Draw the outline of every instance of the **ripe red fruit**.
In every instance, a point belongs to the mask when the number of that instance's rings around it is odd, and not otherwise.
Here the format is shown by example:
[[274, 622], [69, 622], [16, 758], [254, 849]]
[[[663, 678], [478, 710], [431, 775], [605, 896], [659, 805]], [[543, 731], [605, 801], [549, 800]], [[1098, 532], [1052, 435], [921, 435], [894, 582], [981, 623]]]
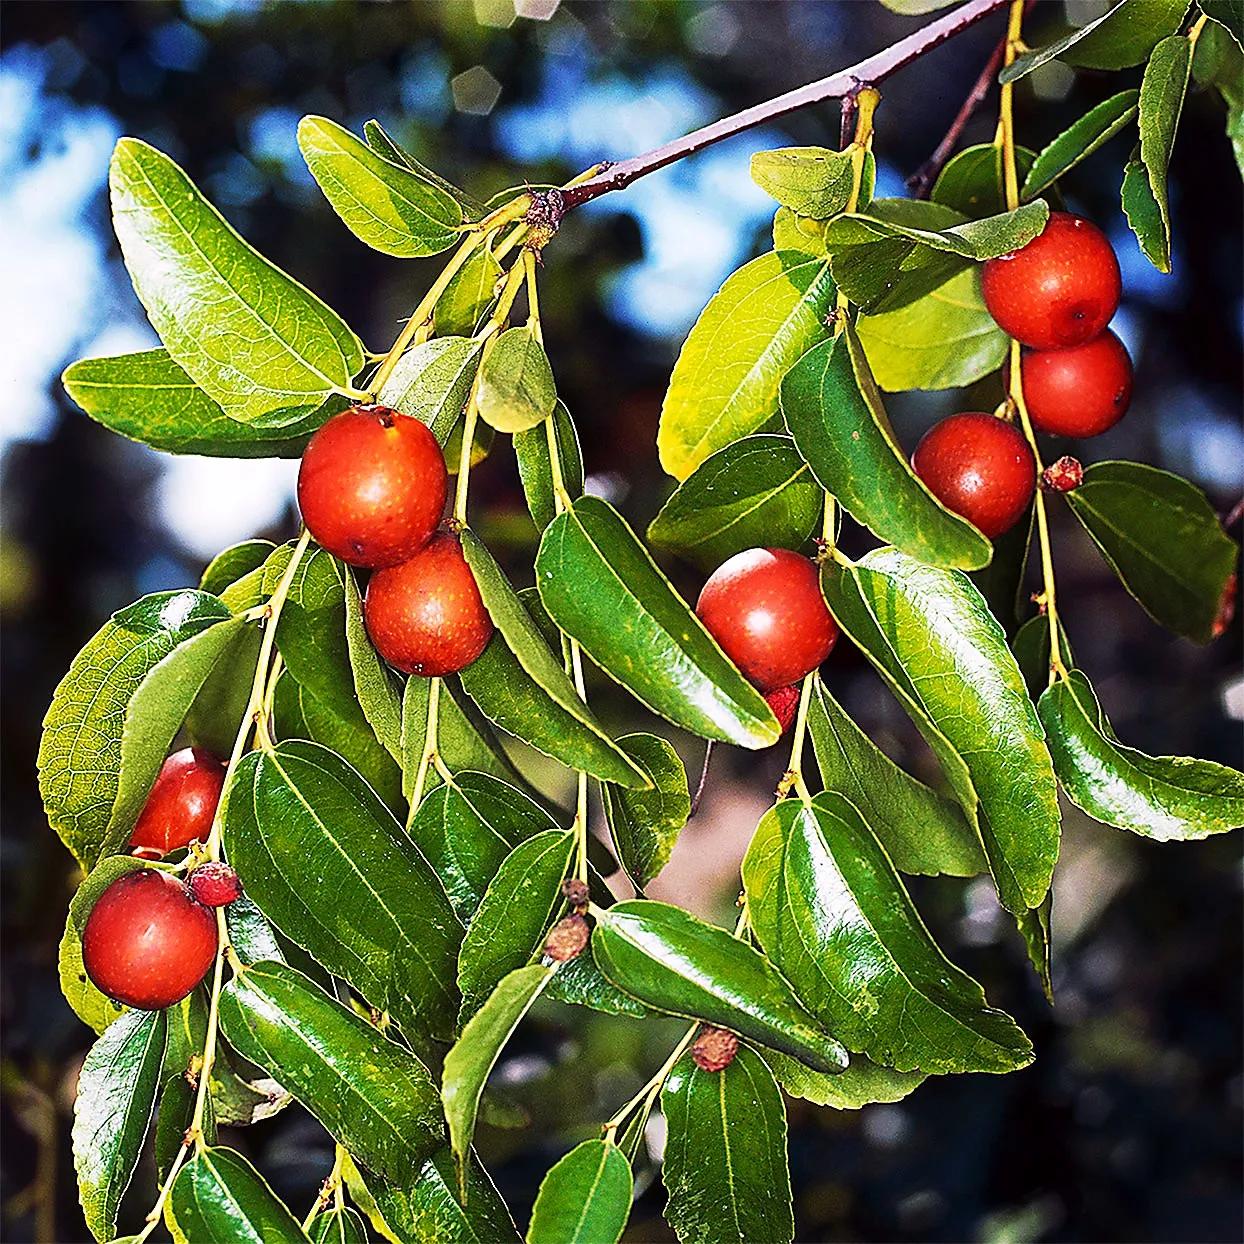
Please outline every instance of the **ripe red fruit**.
[[212, 752], [202, 748], [185, 748], [166, 757], [134, 826], [129, 843], [132, 853], [142, 858], [158, 859], [197, 840], [206, 841], [220, 799], [225, 773], [224, 766]]
[[1133, 370], [1126, 348], [1112, 331], [1107, 331], [1081, 345], [1059, 350], [1042, 350], [1025, 352], [1021, 366], [1024, 399], [1033, 424], [1042, 431], [1055, 435], [1080, 438], [1095, 436], [1108, 430], [1126, 413], [1131, 398]]
[[226, 906], [240, 897], [243, 891], [242, 883], [236, 871], [227, 864], [217, 861], [209, 861], [193, 869], [187, 877], [187, 886], [196, 901], [210, 908]]
[[783, 735], [789, 730], [796, 716], [801, 695], [801, 687], [796, 685], [778, 688], [766, 694], [764, 698], [778, 720]]
[[987, 309], [1002, 329], [1024, 344], [1037, 349], [1053, 349], [1079, 345], [1098, 335], [1108, 324], [1118, 306], [1121, 290], [1120, 270], [1113, 249], [1103, 232], [1086, 219], [1063, 212], [1052, 212], [1042, 234], [1017, 251], [985, 262], [982, 273], [982, 292]]
[[109, 885], [97, 900], [87, 920], [82, 937], [83, 962], [88, 976], [103, 993], [126, 1005], [147, 1010], [163, 1009], [183, 999], [197, 986], [211, 968], [217, 951], [217, 929], [215, 916], [193, 898], [187, 886], [176, 877], [156, 869], [142, 869], [125, 874]]
[[493, 626], [455, 533], [440, 531], [409, 561], [373, 573], [367, 588], [364, 605], [365, 624], [372, 643], [384, 659], [403, 672], [429, 677], [449, 674], [465, 668], [481, 654], [492, 636]]
[[790, 550], [757, 548], [734, 555], [715, 570], [703, 587], [695, 610], [701, 621], [746, 677], [764, 693], [796, 683], [825, 660], [837, 639], [838, 629], [821, 596], [817, 567], [810, 559]]
[[953, 415], [930, 428], [911, 457], [914, 470], [932, 493], [949, 509], [971, 522], [987, 537], [994, 538], [1011, 528], [1025, 512], [1036, 488], [1036, 458], [1019, 430], [1013, 425], [988, 413], [972, 412]]
[[442, 452], [432, 432], [420, 421], [383, 406], [357, 406], [334, 416], [315, 433], [303, 454], [298, 477], [298, 500], [305, 524], [320, 545], [349, 564], [367, 567], [391, 566], [407, 560], [425, 544], [441, 519], [447, 493], [447, 473]]

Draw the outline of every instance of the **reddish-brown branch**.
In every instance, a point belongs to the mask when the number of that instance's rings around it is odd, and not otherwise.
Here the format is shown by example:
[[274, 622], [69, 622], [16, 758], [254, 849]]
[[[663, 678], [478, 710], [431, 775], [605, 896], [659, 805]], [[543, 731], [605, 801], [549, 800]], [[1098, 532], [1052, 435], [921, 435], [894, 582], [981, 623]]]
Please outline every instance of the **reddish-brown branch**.
[[643, 154], [609, 165], [590, 179], [561, 191], [561, 212], [627, 186], [639, 178], [755, 126], [767, 123], [805, 106], [847, 96], [862, 87], [874, 85], [1004, 5], [1009, 0], [969, 0], [961, 6], [890, 46], [846, 69], [718, 121]]

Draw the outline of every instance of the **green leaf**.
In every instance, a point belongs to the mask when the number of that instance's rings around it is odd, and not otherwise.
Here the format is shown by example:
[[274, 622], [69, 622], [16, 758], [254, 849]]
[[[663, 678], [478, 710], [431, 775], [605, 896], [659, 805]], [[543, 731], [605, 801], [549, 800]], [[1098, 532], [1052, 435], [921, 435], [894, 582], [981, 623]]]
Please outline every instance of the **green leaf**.
[[[851, 148], [841, 151], [813, 146], [784, 148], [753, 153], [750, 166], [752, 179], [780, 204], [805, 217], [823, 220], [841, 213], [849, 204], [854, 184], [853, 153]], [[871, 199], [871, 187], [875, 179], [875, 166], [871, 152], [865, 152], [865, 172], [861, 179], [862, 200]]]
[[399, 257], [419, 257], [442, 252], [459, 240], [463, 212], [458, 202], [439, 186], [413, 172], [408, 166], [386, 159], [353, 134], [325, 117], [305, 116], [298, 125], [297, 140], [305, 162], [336, 213], [358, 238], [377, 251]]
[[298, 422], [272, 433], [231, 419], [162, 348], [122, 355], [79, 360], [66, 369], [61, 378], [69, 397], [96, 422], [125, 437], [171, 453], [242, 458], [299, 456], [313, 432], [331, 412], [330, 406], [317, 409]]
[[770, 746], [779, 737], [776, 720], [760, 695], [742, 676], [663, 575], [616, 509], [601, 499], [585, 495], [546, 528], [536, 560], [536, 577], [542, 602], [557, 625], [578, 642], [593, 661], [653, 711], [702, 736], [753, 748]]
[[[1034, 703], [1049, 684], [1051, 649], [1049, 623], [1046, 616], [1036, 615], [1025, 621], [1011, 641], [1011, 646]], [[1061, 620], [1058, 624], [1060, 637], [1060, 655], [1065, 664], [1071, 664], [1071, 648]]]
[[[527, 507], [538, 529], [542, 531], [553, 519], [557, 513], [546, 423], [514, 433], [513, 444]], [[581, 448], [576, 428], [564, 403], [557, 401], [552, 415], [563, 482], [567, 492], [572, 499], [580, 495], [583, 488], [584, 471]]]
[[244, 757], [226, 794], [224, 821], [228, 854], [254, 902], [280, 932], [313, 955], [327, 970], [347, 980], [376, 1008], [389, 1010], [409, 1036], [449, 1037], [454, 1028], [458, 1001], [452, 978], [462, 931], [438, 878], [367, 783], [338, 756], [316, 743], [286, 742], [271, 752], [254, 752]]
[[998, 76], [1001, 83], [1016, 81], [1057, 57], [1084, 68], [1119, 69], [1142, 63], [1160, 40], [1178, 29], [1190, 0], [1121, 0], [1108, 11], [1097, 18], [1069, 31], [1042, 48], [1022, 54]]
[[928, 1078], [925, 1072], [901, 1072], [875, 1063], [861, 1055], [853, 1056], [847, 1070], [837, 1075], [829, 1075], [811, 1070], [800, 1063], [783, 1055], [766, 1051], [765, 1058], [782, 1088], [788, 1095], [840, 1110], [852, 1110], [876, 1103], [894, 1103], [905, 1098]]
[[104, 1242], [115, 1236], [119, 1204], [130, 1182], [152, 1118], [167, 1034], [164, 1012], [130, 1011], [115, 1020], [88, 1053], [79, 1073], [72, 1136], [80, 1202], [86, 1222], [95, 1238]]
[[547, 355], [532, 325], [509, 328], [495, 338], [481, 365], [476, 398], [480, 418], [496, 430], [505, 433], [515, 433], [535, 426], [553, 412], [557, 399], [555, 384]]
[[822, 588], [833, 616], [876, 667], [932, 747], [959, 802], [980, 835], [1002, 904], [1016, 914], [1041, 902], [1047, 892], [1058, 853], [1060, 829], [1054, 774], [1040, 725], [1003, 632], [977, 590], [962, 573], [927, 567], [894, 549], [878, 549], [847, 569], [828, 562], [822, 571]]
[[364, 137], [369, 147], [388, 161], [409, 169], [431, 184], [437, 186], [462, 206], [464, 217], [481, 218], [485, 213], [484, 205], [467, 192], [422, 163], [395, 141], [374, 117], [363, 124]]
[[668, 741], [649, 733], [637, 733], [620, 737], [619, 744], [636, 762], [652, 782], [652, 790], [634, 791], [608, 784], [602, 784], [602, 797], [612, 840], [620, 861], [636, 888], [642, 890], [665, 866], [681, 831], [690, 816], [691, 803], [685, 769], [676, 751]]
[[[561, 751], [557, 758], [566, 758], [573, 767], [584, 769], [601, 778], [635, 786], [644, 786], [647, 780], [636, 766], [610, 739], [578, 693], [560, 660], [555, 657], [510, 583], [482, 542], [466, 527], [460, 533], [463, 553], [475, 579], [485, 606], [499, 634], [536, 690], [584, 729], [565, 736], [573, 744], [587, 734], [593, 742], [581, 755]], [[479, 683], [476, 675], [468, 678], [468, 690]]]
[[865, 817], [897, 869], [909, 874], [975, 876], [987, 868], [979, 840], [958, 806], [935, 792], [897, 766], [858, 726], [832, 696], [818, 676], [813, 685], [808, 726], [824, 787], [846, 796]]
[[257, 538], [239, 542], [221, 551], [206, 566], [200, 579], [199, 590], [218, 595], [236, 581], [256, 570], [275, 552], [276, 546], [269, 540]]
[[1239, 0], [1198, 0], [1198, 6], [1201, 11], [1229, 31], [1236, 44], [1244, 48], [1244, 4]]
[[367, 1236], [365, 1223], [361, 1215], [351, 1207], [343, 1206], [333, 1208], [315, 1218], [311, 1225], [309, 1233], [314, 1244], [367, 1244]]
[[[1042, 232], [1048, 218], [1049, 206], [1041, 200], [998, 215], [937, 229], [911, 221], [928, 216], [931, 205], [881, 200], [874, 202], [869, 214], [847, 214], [833, 220], [824, 234], [835, 282], [864, 313], [873, 314], [898, 307], [932, 290], [969, 265], [1017, 250]], [[906, 204], [897, 209], [895, 202]]]
[[242, 1155], [228, 1148], [214, 1147], [198, 1151], [177, 1174], [166, 1210], [166, 1218], [175, 1240], [204, 1244], [307, 1244], [308, 1238], [288, 1208], [278, 1199], [259, 1173]]
[[343, 715], [301, 686], [285, 670], [278, 680], [274, 696], [273, 730], [275, 740], [306, 739], [320, 744], [340, 755], [365, 778], [388, 808], [397, 814], [404, 810], [401, 770], [385, 748], [378, 741], [355, 701], [348, 715]]
[[[321, 548], [309, 548], [295, 569], [279, 620], [276, 638], [277, 647], [292, 678], [341, 716], [356, 716], [357, 707], [345, 631], [345, 580], [348, 572], [340, 562]], [[262, 596], [270, 597], [289, 565], [289, 546], [281, 546], [265, 565], [262, 580]]]
[[1161, 271], [1169, 271], [1171, 226], [1169, 206], [1167, 172], [1190, 75], [1192, 46], [1188, 38], [1174, 34], [1157, 45], [1146, 67], [1139, 94], [1139, 120], [1141, 161], [1145, 168], [1153, 198], [1157, 205], [1162, 225], [1160, 247], [1162, 262], [1156, 264]]
[[800, 216], [786, 207], [780, 207], [775, 214], [772, 230], [773, 246], [774, 251], [795, 251], [818, 257], [823, 260], [827, 257], [824, 247], [824, 233], [827, 222]]
[[498, 282], [504, 271], [487, 245], [483, 245], [474, 251], [453, 277], [435, 305], [433, 316], [433, 329], [438, 338], [456, 334], [471, 336], [480, 326], [488, 309], [496, 299]]
[[482, 347], [480, 343], [464, 337], [445, 336], [434, 338], [420, 344], [403, 354], [378, 395], [380, 402], [421, 421], [430, 428], [443, 450], [447, 447], [452, 432], [460, 425], [463, 411], [478, 369]]
[[1044, 148], [1033, 163], [1023, 183], [1021, 194], [1024, 199], [1030, 199], [1042, 192], [1116, 134], [1137, 115], [1138, 91], [1131, 89], [1121, 92], [1098, 104]]
[[466, 1195], [460, 1197], [451, 1149], [445, 1145], [400, 1183], [378, 1180], [364, 1188], [356, 1171], [351, 1178], [351, 1162], [346, 1165], [352, 1198], [366, 1211], [378, 1232], [396, 1244], [517, 1244], [520, 1238], [509, 1212], [482, 1165], [473, 1156], [466, 1169]]
[[848, 1064], [842, 1045], [820, 1028], [773, 965], [750, 945], [676, 907], [647, 900], [630, 900], [593, 913], [596, 921], [591, 943], [595, 961], [607, 978], [625, 992], [656, 1009], [731, 1029], [746, 1039], [788, 1053], [821, 1071], [840, 1071]]
[[776, 414], [779, 381], [793, 362], [826, 333], [824, 318], [832, 304], [835, 290], [825, 261], [798, 252], [784, 251], [759, 256], [728, 277], [694, 324], [680, 352], [662, 407], [657, 444], [662, 467], [677, 479], [684, 479], [711, 454], [743, 436], [762, 429]]
[[588, 1139], [570, 1151], [551, 1168], [540, 1185], [526, 1239], [528, 1244], [617, 1244], [629, 1218], [633, 1189], [633, 1181], [630, 1164], [615, 1144], [598, 1139]]
[[1160, 841], [1190, 841], [1244, 826], [1244, 774], [1214, 762], [1185, 757], [1152, 757], [1122, 744], [1116, 739], [1085, 674], [1073, 669], [1067, 679], [1060, 679], [1041, 695], [1039, 711], [1048, 733], [1056, 770], [1064, 790], [1076, 805], [1098, 821]]
[[372, 644], [366, 630], [362, 598], [352, 571], [342, 568], [345, 596], [345, 634], [350, 666], [352, 671], [355, 694], [364, 715], [380, 742], [400, 764], [402, 759], [402, 710], [401, 695], [394, 678]]
[[437, 1148], [443, 1138], [438, 1097], [432, 1078], [417, 1059], [293, 969], [279, 962], [263, 962], [243, 970], [225, 987], [220, 1000], [220, 1021], [226, 1038], [239, 1053], [274, 1076], [360, 1161], [389, 1179], [400, 1179]]
[[285, 426], [299, 422], [334, 392], [349, 393], [352, 379], [365, 362], [362, 344], [341, 319], [311, 292], [271, 264], [241, 238], [171, 159], [137, 139], [123, 138], [114, 149], [110, 173], [113, 222], [134, 287], [170, 355], [228, 416], [241, 422]]
[[824, 792], [807, 805], [797, 800], [782, 800], [762, 818], [741, 867], [752, 929], [771, 961], [793, 985], [804, 1004], [852, 1050], [899, 1071], [1004, 1073], [1027, 1065], [1032, 1060], [1032, 1045], [1007, 1014], [988, 1007], [982, 987], [947, 960], [930, 936], [880, 842], [852, 804], [837, 792]]
[[[1199, 85], [1212, 85], [1220, 95], [1226, 110], [1226, 133], [1231, 142], [1237, 165], [1244, 176], [1244, 53], [1240, 45], [1241, 36], [1233, 35], [1215, 22], [1210, 22], [1202, 31], [1194, 52], [1192, 72]], [[1221, 0], [1226, 5], [1236, 0]]]
[[56, 690], [44, 720], [38, 759], [40, 792], [51, 827], [86, 870], [126, 839], [191, 702], [213, 666], [246, 626], [215, 597], [195, 590], [151, 594], [117, 613], [79, 652]]
[[411, 837], [439, 876], [460, 919], [469, 925], [488, 887], [509, 852], [521, 842], [541, 832], [558, 829], [552, 817], [525, 794], [497, 778], [482, 773], [466, 772], [457, 774], [452, 784], [443, 785], [424, 798], [410, 827]]
[[683, 554], [710, 569], [736, 553], [756, 546], [799, 548], [809, 537], [821, 515], [823, 494], [791, 440], [784, 435], [758, 434], [741, 439], [711, 455], [677, 487], [648, 528], [647, 537], [655, 545]]
[[1138, 156], [1134, 155], [1125, 166], [1121, 190], [1121, 201], [1128, 223], [1136, 237], [1141, 251], [1154, 267], [1165, 274], [1170, 272], [1169, 240], [1160, 207], [1151, 189], [1148, 172]]
[[1053, 894], [1052, 889], [1041, 905], [1017, 916], [1016, 920], [1019, 932], [1024, 941], [1029, 961], [1041, 984], [1044, 996], [1051, 1006], [1054, 1002], [1052, 979], [1052, 958], [1051, 925]]
[[721, 1072], [705, 1072], [686, 1054], [676, 1063], [661, 1092], [661, 1106], [668, 1128], [661, 1176], [670, 1196], [664, 1213], [681, 1244], [782, 1244], [794, 1238], [794, 1222], [786, 1143], [787, 1131], [785, 1108], [776, 1082], [759, 1054], [741, 1045], [733, 1061]]
[[572, 960], [561, 964], [545, 992], [546, 998], [572, 1005], [585, 1006], [605, 1014], [638, 1018], [647, 1018], [653, 1015], [652, 1010], [611, 983], [601, 972], [591, 954], [585, 953]]
[[848, 325], [840, 335], [813, 348], [789, 371], [781, 387], [781, 409], [798, 448], [821, 486], [838, 498], [850, 514], [876, 534], [926, 563], [971, 569], [987, 564], [991, 554], [990, 542], [970, 524], [947, 509], [915, 475], [892, 430], [858, 339]]
[[509, 971], [495, 986], [464, 1028], [458, 1040], [445, 1056], [441, 1095], [453, 1150], [459, 1164], [464, 1163], [472, 1141], [480, 1099], [488, 1076], [509, 1039], [556, 969], [536, 964]]
[[1216, 618], [1239, 554], [1238, 545], [1224, 533], [1203, 491], [1178, 476], [1143, 464], [1115, 461], [1096, 463], [1086, 469], [1082, 486], [1065, 495], [1069, 505], [1129, 592], [1160, 625], [1203, 644], [1213, 637]]
[[[930, 195], [932, 202], [944, 206], [972, 219], [995, 215], [1006, 210], [1002, 148], [991, 142], [969, 146], [957, 154], [946, 164], [933, 186]], [[1022, 178], [1028, 173], [1035, 158], [1034, 152], [1018, 145], [1015, 150], [1017, 177]]]
[[855, 325], [877, 383], [886, 391], [931, 390], [964, 387], [999, 369], [1008, 349], [1006, 336], [989, 315], [981, 295], [979, 272], [968, 268], [941, 285], [904, 306], [877, 315], [861, 316]]
[[568, 873], [577, 842], [574, 831], [548, 830], [523, 841], [502, 861], [467, 929], [459, 958], [457, 981], [463, 998], [461, 1016], [464, 1021], [480, 1009], [507, 974], [529, 964], [541, 951], [549, 929], [564, 903], [559, 886]]

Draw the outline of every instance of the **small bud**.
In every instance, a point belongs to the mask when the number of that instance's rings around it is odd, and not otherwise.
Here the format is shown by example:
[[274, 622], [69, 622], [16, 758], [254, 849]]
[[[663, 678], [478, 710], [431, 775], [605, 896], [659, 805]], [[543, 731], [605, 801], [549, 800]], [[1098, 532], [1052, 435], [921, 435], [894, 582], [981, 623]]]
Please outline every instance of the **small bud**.
[[691, 1050], [693, 1060], [700, 1069], [707, 1072], [718, 1072], [724, 1070], [735, 1058], [739, 1045], [738, 1037], [730, 1031], [717, 1027], [705, 1026], [696, 1039]]
[[578, 957], [588, 945], [590, 929], [586, 920], [582, 915], [573, 914], [558, 922], [551, 930], [544, 947], [544, 954], [556, 962], [566, 962]]
[[228, 865], [220, 862], [207, 862], [193, 869], [188, 876], [187, 884], [193, 897], [204, 906], [215, 908], [229, 905], [242, 895], [243, 887], [236, 871]]
[[779, 688], [766, 694], [764, 698], [778, 720], [783, 735], [789, 730], [796, 716], [801, 695], [801, 689], [797, 684]]
[[571, 907], [578, 909], [585, 908], [589, 902], [590, 894], [588, 885], [583, 881], [577, 878], [569, 878], [562, 882], [561, 892]]
[[1079, 460], [1071, 456], [1064, 456], [1046, 468], [1040, 478], [1043, 490], [1064, 493], [1069, 492], [1079, 487], [1083, 480], [1084, 470]]

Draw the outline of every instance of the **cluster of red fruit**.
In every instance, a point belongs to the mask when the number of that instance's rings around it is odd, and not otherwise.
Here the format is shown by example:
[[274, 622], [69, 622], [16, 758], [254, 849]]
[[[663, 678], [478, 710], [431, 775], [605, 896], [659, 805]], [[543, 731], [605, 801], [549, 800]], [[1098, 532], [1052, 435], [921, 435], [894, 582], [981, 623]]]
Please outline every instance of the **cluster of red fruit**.
[[[1049, 434], [1080, 438], [1095, 436], [1111, 428], [1127, 411], [1132, 389], [1132, 362], [1118, 337], [1106, 327], [1117, 309], [1121, 291], [1119, 265], [1107, 237], [1089, 221], [1067, 213], [1053, 212], [1042, 234], [1019, 250], [984, 263], [981, 288], [987, 309], [1000, 327], [1026, 347], [1020, 364], [1024, 400], [1034, 427]], [[1036, 463], [1028, 443], [1015, 424], [987, 413], [970, 412], [953, 415], [931, 428], [912, 455], [913, 468], [934, 495], [992, 539], [1008, 530], [1025, 514], [1036, 485]]]

